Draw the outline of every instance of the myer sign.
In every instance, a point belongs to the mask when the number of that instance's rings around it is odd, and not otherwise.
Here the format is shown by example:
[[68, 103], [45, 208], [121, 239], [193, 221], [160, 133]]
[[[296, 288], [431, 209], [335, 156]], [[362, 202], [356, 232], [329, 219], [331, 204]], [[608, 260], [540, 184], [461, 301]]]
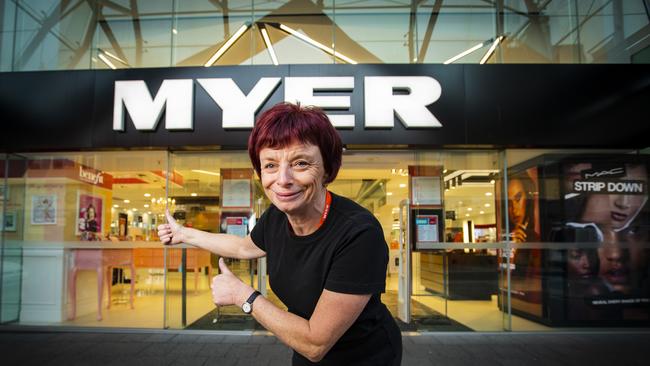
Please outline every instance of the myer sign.
[[[344, 95], [314, 95], [314, 92], [334, 91], [341, 92], [354, 90], [354, 77], [283, 77], [262, 77], [248, 94], [245, 94], [231, 78], [200, 78], [195, 80], [223, 111], [222, 128], [227, 129], [251, 129], [254, 125], [255, 115], [280, 84], [284, 82], [284, 101], [317, 106], [327, 110], [348, 110], [351, 105], [351, 97]], [[393, 128], [395, 114], [406, 128], [429, 128], [442, 127], [441, 123], [426, 107], [439, 99], [441, 95], [441, 87], [438, 81], [428, 76], [367, 76], [363, 78], [364, 84], [364, 127], [369, 129], [376, 128]], [[130, 116], [136, 129], [144, 131], [154, 131], [164, 110], [166, 115], [165, 126], [166, 130], [193, 130], [194, 79], [168, 79], [163, 81], [154, 98], [143, 80], [115, 81], [113, 116], [113, 130], [125, 131], [125, 110]], [[355, 124], [355, 114], [333, 114], [328, 116], [336, 128], [353, 128]], [[395, 90], [407, 92], [403, 94], [394, 94]]]

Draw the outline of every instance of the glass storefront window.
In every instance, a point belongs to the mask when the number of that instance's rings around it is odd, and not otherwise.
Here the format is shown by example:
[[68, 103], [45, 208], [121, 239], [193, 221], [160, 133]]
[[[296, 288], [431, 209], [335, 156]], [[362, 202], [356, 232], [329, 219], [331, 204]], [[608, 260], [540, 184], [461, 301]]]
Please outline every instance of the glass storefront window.
[[[383, 301], [405, 330], [456, 331], [546, 331], [584, 327], [634, 326], [648, 323], [648, 264], [650, 221], [647, 189], [649, 180], [647, 154], [629, 150], [437, 150], [346, 150], [340, 174], [328, 189], [369, 209], [381, 224], [390, 253]], [[250, 165], [246, 151], [165, 152], [161, 151], [117, 152], [35, 153], [2, 156], [2, 208], [2, 322], [76, 326], [127, 327], [226, 330], [257, 329], [258, 325], [235, 306], [215, 309], [209, 289], [211, 277], [217, 274], [217, 256], [189, 246], [164, 247], [158, 242], [156, 226], [164, 221], [165, 208], [182, 224], [210, 232], [246, 235], [269, 204]], [[284, 307], [269, 285], [263, 259], [253, 261], [228, 259], [229, 266], [241, 280], [264, 292], [278, 307]]]

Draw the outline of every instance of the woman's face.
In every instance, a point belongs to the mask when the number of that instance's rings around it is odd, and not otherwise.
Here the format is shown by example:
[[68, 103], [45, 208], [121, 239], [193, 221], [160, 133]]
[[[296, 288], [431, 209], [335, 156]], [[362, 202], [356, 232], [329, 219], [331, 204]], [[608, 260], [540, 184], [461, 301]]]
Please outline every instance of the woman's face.
[[591, 253], [586, 250], [580, 249], [569, 249], [568, 252], [568, 270], [570, 278], [588, 278], [592, 277], [595, 273], [596, 262], [595, 253]]
[[522, 181], [518, 179], [513, 179], [509, 181], [508, 192], [508, 210], [509, 218], [512, 224], [516, 225], [520, 224], [524, 224], [525, 217], [526, 213], [526, 193]]
[[89, 207], [87, 210], [87, 219], [90, 220], [94, 220], [96, 216], [94, 207]]
[[261, 173], [261, 181], [266, 195], [277, 208], [288, 215], [305, 215], [313, 209], [322, 209], [318, 206], [322, 201], [323, 193], [325, 189], [324, 185], [325, 173], [323, 161], [319, 148], [315, 145], [298, 143], [294, 142], [288, 146], [279, 149], [265, 148], [260, 151]]
[[[613, 229], [620, 229], [628, 225], [630, 221], [634, 219], [647, 200], [646, 194], [591, 194], [587, 200], [582, 218], [582, 221], [595, 223], [602, 227]], [[636, 180], [647, 181], [645, 166], [628, 166], [625, 177], [620, 180]]]
[[599, 272], [599, 276], [606, 282], [616, 291], [625, 292], [629, 291], [630, 281], [630, 254], [628, 249], [621, 248], [613, 243], [605, 243], [602, 247], [598, 249], [599, 263], [600, 263]]

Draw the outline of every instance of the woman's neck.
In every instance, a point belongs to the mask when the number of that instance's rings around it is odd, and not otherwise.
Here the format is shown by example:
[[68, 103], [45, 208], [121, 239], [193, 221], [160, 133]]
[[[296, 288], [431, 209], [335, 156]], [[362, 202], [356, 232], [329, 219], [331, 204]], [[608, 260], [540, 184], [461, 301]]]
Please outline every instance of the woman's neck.
[[322, 191], [316, 194], [316, 199], [303, 210], [299, 213], [291, 214], [287, 214], [289, 224], [295, 235], [304, 236], [312, 234], [319, 228], [321, 219], [324, 211], [326, 200], [326, 187]]

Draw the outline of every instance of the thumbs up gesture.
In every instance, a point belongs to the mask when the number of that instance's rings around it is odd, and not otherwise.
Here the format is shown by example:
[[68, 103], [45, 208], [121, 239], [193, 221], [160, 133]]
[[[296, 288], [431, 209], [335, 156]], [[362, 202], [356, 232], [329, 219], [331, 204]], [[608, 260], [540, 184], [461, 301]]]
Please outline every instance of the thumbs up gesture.
[[219, 260], [219, 264], [220, 274], [213, 278], [211, 284], [211, 290], [214, 303], [219, 306], [234, 305], [241, 306], [254, 291], [254, 289], [244, 283], [229, 270], [222, 256]]
[[183, 226], [177, 223], [177, 222], [170, 213], [169, 210], [166, 210], [165, 215], [167, 220], [167, 224], [162, 224], [158, 226], [158, 235], [162, 243], [166, 245], [170, 245], [179, 244], [183, 242], [183, 237], [182, 232]]

